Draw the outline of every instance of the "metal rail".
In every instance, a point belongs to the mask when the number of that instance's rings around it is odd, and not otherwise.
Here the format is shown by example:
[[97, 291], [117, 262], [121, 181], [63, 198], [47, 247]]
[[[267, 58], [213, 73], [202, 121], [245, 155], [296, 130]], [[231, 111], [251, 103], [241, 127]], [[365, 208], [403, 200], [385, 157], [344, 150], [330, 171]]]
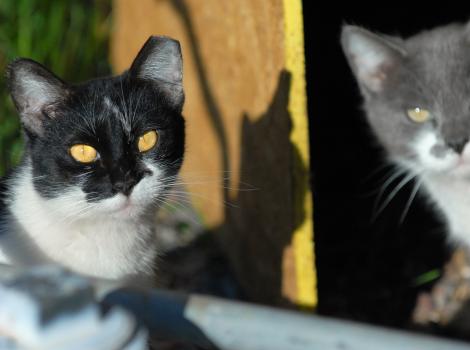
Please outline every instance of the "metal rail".
[[105, 298], [105, 302], [120, 305], [136, 314], [149, 328], [151, 334], [181, 340], [185, 340], [203, 347], [208, 347], [212, 344], [223, 350], [396, 350], [470, 350], [470, 344], [414, 333], [394, 330], [355, 322], [340, 320], [246, 303], [230, 301], [218, 298], [199, 295], [176, 295], [171, 292], [157, 290], [144, 292], [123, 289], [111, 293]]
[[[69, 273], [63, 274], [52, 271], [50, 276], [52, 283], [45, 283], [54, 288], [52, 295], [45, 292], [43, 286], [36, 285], [44, 282], [44, 268], [37, 276], [35, 268], [26, 272], [22, 272], [0, 265], [0, 293], [2, 288], [14, 286], [13, 293], [24, 294], [36, 304], [35, 310], [58, 316], [65, 316], [71, 326], [71, 320], [80, 318], [72, 315], [82, 314], [77, 302], [87, 305], [84, 295], [89, 297], [94, 305], [100, 304], [111, 311], [126, 309], [128, 314], [137, 319], [145, 326], [151, 336], [161, 339], [188, 342], [207, 349], [216, 348], [224, 350], [401, 350], [459, 350], [470, 349], [470, 343], [459, 342], [415, 333], [400, 331], [348, 321], [340, 320], [269, 307], [199, 295], [190, 295], [161, 290], [139, 290], [127, 288], [115, 289], [117, 285], [109, 281], [94, 280], [85, 282], [95, 287], [95, 296], [91, 293], [85, 294], [81, 292], [87, 290], [82, 282], [73, 280], [77, 276]], [[61, 283], [67, 286], [67, 294], [61, 294]], [[81, 289], [75, 292], [71, 287], [71, 280]], [[2, 301], [0, 299], [0, 322], [2, 319]], [[69, 327], [71, 335], [78, 329]], [[103, 298], [96, 298], [96, 289]], [[80, 322], [83, 327], [85, 318], [81, 317]], [[63, 281], [56, 276], [66, 276]], [[38, 331], [38, 339], [44, 334]], [[2, 328], [0, 324], [0, 346]], [[6, 309], [12, 310], [11, 303]], [[33, 275], [42, 278], [29, 278]], [[67, 276], [71, 276], [66, 284]], [[39, 294], [32, 291], [38, 290]]]

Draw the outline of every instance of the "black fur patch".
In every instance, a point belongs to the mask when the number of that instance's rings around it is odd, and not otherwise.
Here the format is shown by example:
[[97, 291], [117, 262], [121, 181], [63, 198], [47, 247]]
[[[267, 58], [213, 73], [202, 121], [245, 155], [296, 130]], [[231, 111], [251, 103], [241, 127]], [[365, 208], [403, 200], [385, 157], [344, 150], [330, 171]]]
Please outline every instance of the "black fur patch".
[[[175, 175], [179, 169], [183, 160], [185, 135], [183, 118], [181, 112], [183, 103], [181, 81], [168, 82], [168, 76], [163, 80], [158, 77], [159, 66], [163, 67], [166, 75], [170, 71], [181, 72], [181, 55], [178, 43], [168, 38], [153, 38], [148, 41], [135, 60], [131, 70], [119, 76], [96, 79], [79, 85], [68, 85], [39, 64], [31, 60], [19, 59], [11, 64], [7, 74], [13, 99], [19, 111], [26, 135], [25, 159], [31, 159], [35, 188], [43, 196], [49, 198], [59, 197], [68, 187], [80, 186], [90, 201], [109, 198], [121, 190], [124, 194], [152, 171], [143, 164], [145, 160], [152, 162], [167, 176]], [[98, 150], [99, 160], [89, 164], [79, 163], [71, 157], [69, 150], [74, 144], [88, 144]], [[148, 130], [155, 130], [159, 133], [158, 145], [146, 153], [140, 153], [137, 147], [138, 138]], [[139, 71], [152, 72], [155, 67], [155, 74], [139, 75]], [[153, 58], [148, 52], [153, 50], [160, 53]], [[180, 87], [176, 89], [168, 89], [168, 84]], [[180, 75], [175, 74], [176, 79], [180, 79]], [[86, 181], [82, 180], [85, 173]]]

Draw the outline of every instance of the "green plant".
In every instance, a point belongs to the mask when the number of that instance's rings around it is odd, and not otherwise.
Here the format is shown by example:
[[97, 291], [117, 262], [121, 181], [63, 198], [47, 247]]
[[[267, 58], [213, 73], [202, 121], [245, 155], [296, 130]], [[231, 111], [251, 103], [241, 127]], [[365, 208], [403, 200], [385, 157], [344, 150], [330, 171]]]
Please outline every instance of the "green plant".
[[3, 74], [8, 63], [16, 57], [26, 57], [31, 58], [43, 64], [65, 80], [74, 82], [100, 75], [109, 74], [110, 70], [108, 62], [108, 46], [110, 27], [111, 0], [98, 0], [94, 1], [72, 0], [67, 1], [57, 0], [0, 0], [0, 75], [0, 122], [0, 175], [4, 174], [6, 170], [17, 162], [21, 158], [22, 142], [19, 127], [19, 121], [8, 93], [6, 83]]

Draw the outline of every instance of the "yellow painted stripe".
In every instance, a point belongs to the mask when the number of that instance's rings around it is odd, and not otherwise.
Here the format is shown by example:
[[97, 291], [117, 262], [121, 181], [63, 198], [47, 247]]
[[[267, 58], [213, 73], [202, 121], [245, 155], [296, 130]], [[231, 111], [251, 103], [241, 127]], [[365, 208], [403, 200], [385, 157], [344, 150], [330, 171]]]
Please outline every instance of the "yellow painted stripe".
[[317, 305], [316, 275], [314, 255], [313, 228], [313, 210], [312, 195], [309, 182], [309, 144], [305, 70], [304, 41], [303, 33], [302, 4], [301, 0], [283, 0], [285, 36], [284, 44], [286, 69], [291, 73], [291, 85], [288, 108], [292, 121], [293, 126], [290, 138], [292, 143], [297, 149], [300, 159], [296, 156], [295, 173], [295, 189], [296, 213], [302, 213], [302, 218], [299, 219], [293, 236], [292, 243], [294, 249], [297, 290], [297, 304], [302, 306], [313, 307]]

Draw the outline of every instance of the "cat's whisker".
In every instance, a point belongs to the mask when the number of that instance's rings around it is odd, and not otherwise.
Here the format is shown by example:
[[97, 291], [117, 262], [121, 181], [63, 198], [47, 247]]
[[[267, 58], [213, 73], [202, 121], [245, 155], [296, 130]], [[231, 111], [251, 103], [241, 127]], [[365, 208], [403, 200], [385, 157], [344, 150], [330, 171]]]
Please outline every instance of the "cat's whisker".
[[198, 198], [208, 202], [214, 204], [218, 205], [221, 204], [226, 207], [236, 208], [240, 208], [235, 204], [227, 201], [223, 199], [218, 200], [194, 191], [189, 192], [181, 191], [170, 191], [168, 194], [168, 198], [179, 198], [185, 200], [189, 204], [194, 205], [192, 198]]
[[94, 172], [92, 169], [91, 171], [82, 173], [80, 174], [75, 175], [75, 177], [79, 178], [83, 177], [87, 177], [89, 175], [94, 173]]
[[137, 115], [137, 108], [140, 104], [141, 99], [143, 95], [143, 91], [145, 91], [141, 89], [139, 92], [139, 95], [137, 100], [133, 109], [133, 112], [131, 116], [131, 123], [134, 123], [136, 119]]
[[[387, 171], [384, 174], [374, 181], [374, 184], [378, 184], [379, 185], [365, 195], [371, 195], [375, 194], [382, 189], [382, 187], [387, 180], [391, 177], [398, 173], [398, 174], [402, 175], [409, 171], [408, 170], [402, 167], [400, 167], [396, 165], [394, 165]], [[364, 182], [367, 181], [371, 181], [373, 177], [379, 173], [379, 171], [376, 171], [374, 175], [367, 176], [369, 180], [364, 180]], [[386, 167], [382, 167], [383, 170]]]
[[375, 221], [380, 214], [390, 203], [392, 200], [403, 187], [417, 176], [419, 174], [413, 173], [409, 173], [408, 175], [404, 177], [390, 193], [384, 201], [380, 207], [372, 216], [372, 221]]
[[177, 198], [186, 199], [186, 201], [190, 204], [192, 204], [191, 197], [197, 198], [208, 201], [215, 204], [219, 204], [221, 203], [225, 206], [226, 206], [234, 208], [238, 208], [238, 206], [232, 203], [228, 202], [224, 200], [219, 200], [202, 195], [197, 193], [191, 192], [191, 194], [184, 192], [177, 193], [171, 192], [168, 196], [168, 198]]
[[[214, 172], [208, 172], [194, 171], [192, 172], [185, 172], [184, 175], [179, 175], [167, 177], [160, 180], [165, 183], [168, 182], [187, 182], [191, 181], [192, 182], [196, 181], [207, 182], [212, 182], [228, 181], [232, 179], [231, 175], [234, 171], [224, 171], [218, 172], [214, 174]], [[254, 186], [246, 182], [242, 181], [238, 179], [237, 182], [241, 185], [254, 188]], [[179, 181], [173, 181], [177, 179]]]
[[[49, 215], [54, 216], [58, 213], [60, 217], [58, 218], [50, 224], [50, 227], [57, 227], [68, 220], [70, 217], [74, 217], [81, 210], [81, 206], [87, 203], [85, 202], [87, 201], [83, 201], [79, 202], [73, 203], [68, 203], [68, 205], [63, 205], [60, 207], [52, 208], [48, 210]], [[70, 214], [64, 215], [62, 214], [69, 212], [68, 213]]]
[[373, 212], [376, 212], [380, 202], [387, 188], [397, 179], [408, 172], [409, 171], [403, 168], [394, 168], [392, 173], [389, 176], [387, 180], [376, 190], [371, 194], [375, 194], [378, 191], [377, 197], [374, 203], [373, 208]]
[[215, 185], [219, 188], [222, 189], [226, 189], [241, 192], [257, 191], [260, 189], [252, 186], [253, 185], [245, 184], [251, 188], [237, 187], [227, 186], [218, 184], [219, 181], [211, 181], [207, 180], [209, 181], [191, 181], [183, 182], [185, 181], [171, 182], [162, 182], [162, 184], [161, 184], [163, 188], [170, 188], [178, 186], [182, 186], [205, 185]]
[[32, 181], [41, 180], [48, 177], [46, 176], [48, 175], [42, 175], [38, 176], [34, 176], [32, 177]]
[[401, 214], [399, 222], [401, 225], [404, 221], [406, 216], [409, 211], [413, 201], [415, 198], [417, 194], [422, 183], [422, 180], [417, 180], [410, 194], [410, 196], [408, 200], [405, 205], [405, 207], [402, 214]]
[[[91, 118], [87, 115], [83, 114], [83, 112], [77, 110], [71, 107], [64, 107], [64, 109], [80, 117], [80, 120], [73, 119], [71, 121], [77, 129], [82, 131], [86, 133], [91, 132], [92, 134], [96, 134], [96, 128], [95, 123], [93, 123]], [[84, 102], [80, 100], [80, 102], [85, 113], [87, 113], [87, 109], [85, 107], [83, 103]]]
[[[187, 207], [182, 203], [175, 201], [173, 201], [167, 198], [165, 199], [158, 198], [156, 201], [158, 203], [159, 209], [165, 210], [171, 214], [172, 213], [169, 209], [169, 208], [173, 210], [174, 211], [178, 211], [180, 215], [181, 215], [186, 219], [190, 221], [195, 225], [200, 226], [202, 223], [194, 218], [194, 217], [188, 214], [184, 209], [189, 210], [187, 209], [191, 210], [191, 207]], [[183, 210], [180, 209], [182, 208]]]
[[382, 171], [387, 168], [392, 168], [388, 171], [385, 173], [389, 175], [390, 171], [394, 171], [396, 166], [393, 164], [387, 163], [385, 162], [379, 166], [370, 173], [363, 179], [361, 179], [361, 183], [363, 184], [366, 183], [376, 176], [376, 175]]
[[[125, 125], [125, 130], [126, 128], [129, 133], [131, 129], [131, 122], [129, 118], [129, 106], [126, 101], [123, 88], [123, 80], [121, 79], [119, 80], [120, 84], [120, 98], [122, 110], [124, 113], [123, 117], [121, 119], [123, 125]], [[123, 114], [119, 114], [120, 117]]]

